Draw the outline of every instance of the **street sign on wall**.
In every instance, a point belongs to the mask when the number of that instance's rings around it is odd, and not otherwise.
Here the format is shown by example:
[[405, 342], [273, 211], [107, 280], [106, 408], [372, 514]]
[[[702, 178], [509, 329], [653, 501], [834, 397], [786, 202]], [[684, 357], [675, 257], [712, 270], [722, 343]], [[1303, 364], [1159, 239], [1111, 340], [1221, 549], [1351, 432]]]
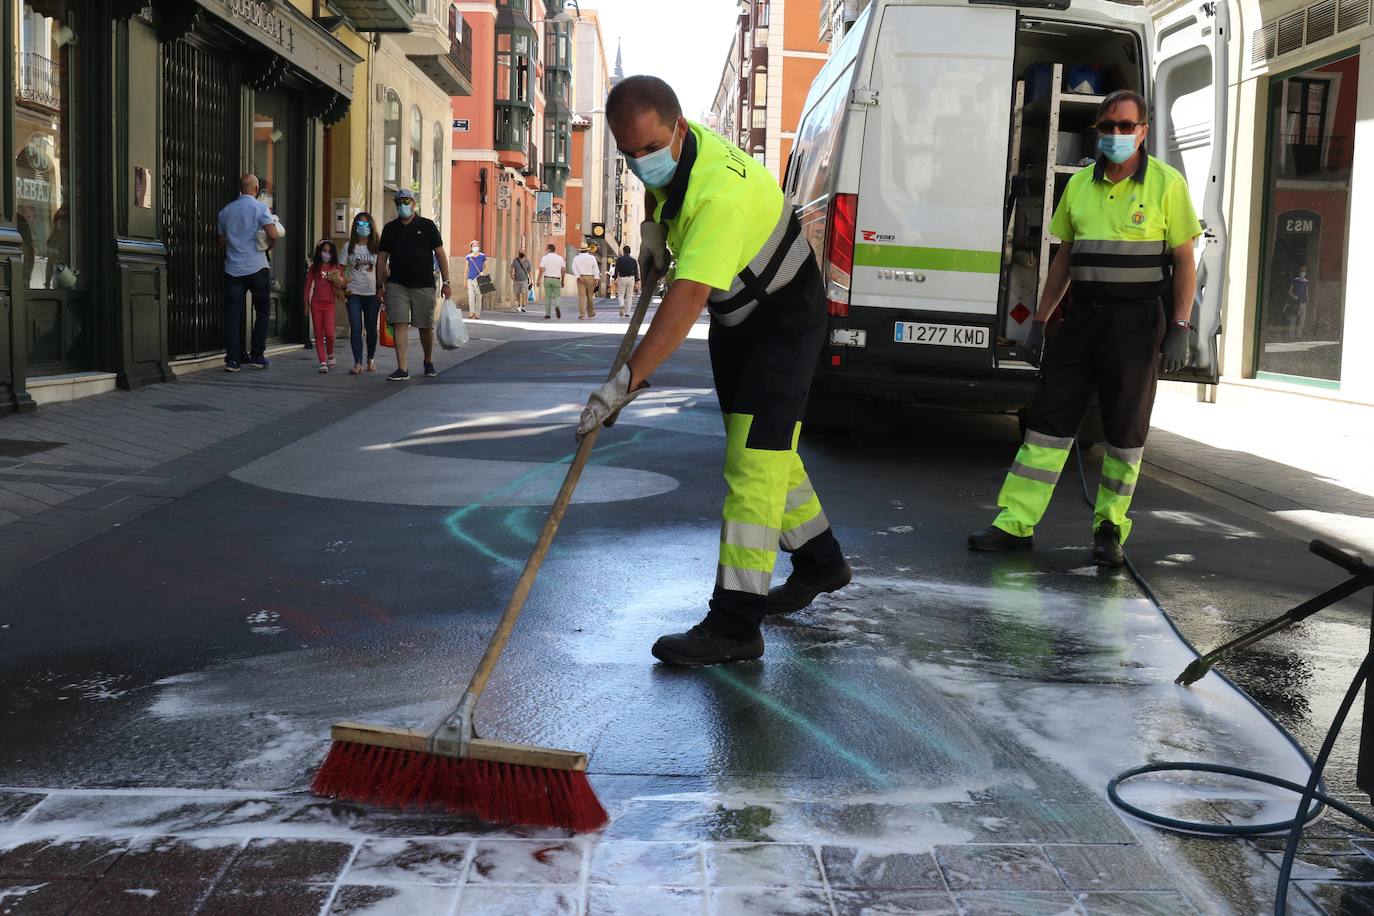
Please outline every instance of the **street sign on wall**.
[[534, 222], [541, 224], [549, 224], [553, 222], [553, 195], [551, 191], [540, 191], [536, 193], [536, 211]]
[[458, 132], [469, 132], [470, 127], [470, 123], [469, 119], [453, 119], [452, 124], [453, 131]]

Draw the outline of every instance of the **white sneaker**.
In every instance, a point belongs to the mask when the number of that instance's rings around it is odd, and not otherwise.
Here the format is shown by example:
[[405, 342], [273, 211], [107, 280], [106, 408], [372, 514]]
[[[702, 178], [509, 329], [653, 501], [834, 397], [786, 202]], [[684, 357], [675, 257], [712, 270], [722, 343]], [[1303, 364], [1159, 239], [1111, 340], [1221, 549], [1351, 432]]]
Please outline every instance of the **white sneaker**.
[[320, 374], [327, 374], [329, 371], [329, 367], [327, 363], [323, 362], [319, 364], [319, 368], [318, 370]]

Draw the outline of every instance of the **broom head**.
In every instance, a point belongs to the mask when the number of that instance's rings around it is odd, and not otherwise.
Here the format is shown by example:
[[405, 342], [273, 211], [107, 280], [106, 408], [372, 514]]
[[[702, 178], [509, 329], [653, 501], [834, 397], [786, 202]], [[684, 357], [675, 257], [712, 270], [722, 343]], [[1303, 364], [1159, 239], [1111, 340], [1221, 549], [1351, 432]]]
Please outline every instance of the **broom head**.
[[346, 722], [332, 726], [333, 744], [310, 788], [317, 795], [401, 809], [437, 809], [474, 816], [488, 823], [550, 827], [585, 832], [602, 828], [609, 820], [586, 775], [586, 754], [473, 738], [465, 758], [428, 750], [428, 733], [398, 728]]

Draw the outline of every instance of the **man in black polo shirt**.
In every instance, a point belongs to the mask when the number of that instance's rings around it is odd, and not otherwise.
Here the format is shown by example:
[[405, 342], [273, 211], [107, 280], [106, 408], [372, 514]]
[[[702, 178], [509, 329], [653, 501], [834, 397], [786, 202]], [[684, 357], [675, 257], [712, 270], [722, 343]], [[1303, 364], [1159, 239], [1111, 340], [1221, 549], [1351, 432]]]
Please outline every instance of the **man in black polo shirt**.
[[623, 254], [616, 260], [615, 267], [617, 290], [619, 298], [619, 317], [629, 317], [633, 304], [633, 298], [639, 275], [638, 261], [631, 253], [631, 249], [628, 245], [623, 248]]
[[408, 379], [407, 362], [408, 331], [411, 324], [418, 328], [424, 357], [424, 376], [431, 377], [437, 374], [432, 359], [436, 305], [434, 290], [434, 266], [436, 262], [443, 280], [441, 295], [446, 298], [451, 295], [448, 262], [440, 231], [434, 222], [416, 214], [413, 192], [403, 188], [395, 193], [397, 217], [385, 226], [380, 239], [377, 269], [388, 322], [393, 328], [398, 367], [388, 378], [396, 381]]

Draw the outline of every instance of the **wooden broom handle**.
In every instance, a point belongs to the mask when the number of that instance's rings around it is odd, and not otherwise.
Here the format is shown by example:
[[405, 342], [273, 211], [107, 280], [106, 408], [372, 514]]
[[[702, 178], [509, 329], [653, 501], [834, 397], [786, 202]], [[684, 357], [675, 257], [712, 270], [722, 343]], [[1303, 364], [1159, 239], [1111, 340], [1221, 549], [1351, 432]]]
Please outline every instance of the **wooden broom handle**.
[[[496, 629], [468, 686], [467, 693], [474, 701], [483, 691], [507, 643], [567, 509], [576, 486], [593, 450], [601, 428], [600, 425], [581, 438], [565, 478]], [[649, 303], [659, 278], [647, 274], [643, 279], [641, 295], [607, 380], [612, 379], [628, 361]]]

